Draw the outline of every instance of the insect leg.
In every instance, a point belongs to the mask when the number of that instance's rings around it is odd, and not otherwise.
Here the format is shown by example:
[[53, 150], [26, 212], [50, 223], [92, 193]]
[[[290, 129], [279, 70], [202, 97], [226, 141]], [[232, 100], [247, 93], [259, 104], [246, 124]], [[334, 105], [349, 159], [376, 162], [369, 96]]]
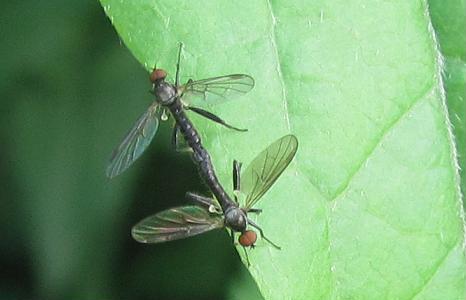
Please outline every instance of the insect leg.
[[187, 144], [184, 138], [181, 133], [180, 128], [179, 126], [175, 124], [172, 134], [171, 143], [173, 148], [178, 152], [191, 152], [192, 150]]
[[221, 210], [218, 206], [214, 201], [213, 199], [205, 196], [199, 195], [195, 193], [191, 192], [187, 192], [185, 195], [186, 198], [191, 201], [201, 206], [206, 208], [209, 212], [217, 214], [221, 214]]
[[252, 208], [247, 211], [249, 213], [253, 213], [260, 214], [262, 211], [262, 209]]
[[179, 126], [177, 125], [175, 125], [172, 132], [172, 136], [171, 140], [172, 148], [176, 150], [174, 151], [178, 151], [178, 136], [180, 133]]
[[222, 119], [212, 113], [200, 108], [191, 106], [186, 106], [186, 109], [188, 109], [202, 116], [220, 124], [230, 129], [243, 132], [247, 131], [247, 129], [241, 129], [228, 124]]
[[240, 190], [240, 179], [241, 163], [235, 160], [233, 162], [233, 183], [234, 199], [237, 205], [238, 203], [239, 205], [238, 200], [237, 194]]
[[248, 218], [248, 224], [249, 224], [258, 230], [262, 238], [268, 242], [273, 246], [279, 250], [281, 249], [281, 247], [274, 243], [265, 236], [262, 229], [254, 222]]
[[247, 264], [248, 269], [250, 266], [250, 262], [249, 257], [247, 252], [246, 247], [242, 246], [244, 247], [242, 247], [246, 258]]
[[214, 201], [211, 198], [196, 194], [192, 192], [188, 192], [184, 195], [187, 199], [203, 206], [210, 207], [208, 206], [214, 205]]
[[179, 46], [178, 56], [176, 68], [175, 85], [176, 89], [179, 85], [179, 74], [180, 64], [181, 54], [183, 43], [181, 42], [180, 41]]
[[231, 229], [229, 228], [230, 235], [232, 244], [235, 245], [236, 245], [235, 238], [235, 232]]
[[236, 191], [240, 191], [240, 173], [242, 164], [236, 160], [234, 160], [233, 163], [233, 190]]

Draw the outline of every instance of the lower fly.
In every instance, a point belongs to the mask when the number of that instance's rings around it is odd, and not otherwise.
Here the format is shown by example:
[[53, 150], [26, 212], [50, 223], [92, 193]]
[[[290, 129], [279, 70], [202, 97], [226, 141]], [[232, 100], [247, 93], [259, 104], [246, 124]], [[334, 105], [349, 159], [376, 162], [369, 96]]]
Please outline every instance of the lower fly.
[[[298, 147], [298, 141], [294, 135], [287, 135], [277, 140], [256, 156], [245, 170], [241, 172], [241, 164], [235, 160], [233, 164], [233, 177], [234, 201], [225, 207], [221, 207], [216, 199], [189, 192], [185, 196], [196, 204], [167, 209], [144, 219], [134, 226], [132, 230], [132, 235], [135, 240], [142, 243], [158, 243], [185, 238], [203, 233], [214, 229], [228, 227], [231, 231], [233, 239], [235, 232], [239, 232], [238, 242], [243, 248], [254, 247], [257, 239], [257, 233], [247, 227], [255, 228], [263, 239], [279, 250], [281, 248], [265, 236], [262, 228], [248, 217], [248, 213], [259, 213], [263, 211], [253, 207], [265, 194], [288, 166], [294, 157]], [[245, 250], [248, 266], [249, 259]], [[238, 204], [242, 199], [243, 205]]]

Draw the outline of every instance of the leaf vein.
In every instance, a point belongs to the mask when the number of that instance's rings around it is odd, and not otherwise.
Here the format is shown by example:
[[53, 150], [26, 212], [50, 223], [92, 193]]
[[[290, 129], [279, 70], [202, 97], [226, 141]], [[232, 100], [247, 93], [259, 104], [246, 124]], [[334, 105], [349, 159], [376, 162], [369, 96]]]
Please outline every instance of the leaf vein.
[[267, 0], [267, 5], [271, 18], [271, 23], [270, 38], [275, 56], [276, 64], [276, 71], [280, 81], [281, 86], [284, 112], [285, 120], [289, 131], [291, 131], [291, 126], [289, 118], [288, 102], [287, 98], [286, 85], [283, 76], [278, 48], [276, 41], [276, 20], [275, 15], [273, 10], [273, 6], [270, 0]]
[[421, 93], [421, 96], [412, 101], [407, 108], [390, 122], [388, 124], [382, 131], [379, 136], [376, 142], [372, 145], [367, 153], [361, 161], [357, 165], [348, 177], [344, 184], [336, 191], [334, 196], [331, 197], [331, 201], [334, 201], [339, 198], [339, 196], [345, 193], [354, 177], [357, 175], [364, 165], [369, 159], [387, 135], [399, 122], [403, 120], [414, 107], [418, 103], [423, 99], [430, 93], [432, 92], [433, 88], [431, 85], [426, 90]]
[[430, 284], [435, 276], [441, 268], [441, 267], [445, 262], [449, 256], [452, 251], [456, 248], [456, 244], [454, 244], [445, 254], [438, 263], [434, 266], [434, 270], [426, 280], [425, 280], [423, 285], [419, 287], [420, 288], [416, 291], [415, 291], [411, 299], [415, 299], [418, 295], [424, 291], [426, 287]]

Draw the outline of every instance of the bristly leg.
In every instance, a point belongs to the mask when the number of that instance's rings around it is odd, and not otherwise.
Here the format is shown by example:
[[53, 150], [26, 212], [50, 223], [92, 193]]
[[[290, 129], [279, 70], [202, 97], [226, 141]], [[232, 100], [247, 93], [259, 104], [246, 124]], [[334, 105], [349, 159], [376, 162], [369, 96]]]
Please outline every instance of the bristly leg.
[[185, 196], [188, 200], [200, 205], [201, 206], [208, 208], [212, 205], [214, 205], [213, 199], [212, 199], [208, 197], [191, 192], [186, 192]]
[[255, 208], [251, 208], [246, 212], [250, 213], [254, 213], [258, 214], [262, 213], [262, 209]]
[[240, 179], [241, 163], [235, 160], [233, 162], [233, 182], [234, 200], [238, 206], [239, 205], [238, 200], [237, 194], [240, 190]]
[[180, 63], [182, 47], [183, 47], [183, 43], [181, 42], [180, 41], [179, 46], [178, 57], [176, 67], [175, 84], [175, 88], [178, 88], [179, 84], [179, 77]]
[[243, 248], [242, 246], [246, 259], [248, 269], [250, 266], [251, 266], [248, 254], [246, 249], [247, 248], [243, 246]]
[[229, 228], [230, 235], [232, 244], [236, 246], [237, 244], [235, 241], [235, 232], [231, 229]]
[[193, 152], [192, 148], [186, 143], [186, 141], [181, 133], [180, 128], [176, 123], [173, 129], [171, 140], [172, 148], [174, 148], [176, 152]]
[[210, 120], [220, 124], [230, 129], [236, 130], [237, 131], [244, 132], [248, 131], [247, 129], [243, 129], [232, 126], [225, 122], [224, 120], [212, 113], [200, 108], [191, 106], [186, 106], [185, 108], [194, 112]]
[[258, 230], [260, 234], [261, 238], [262, 238], [268, 242], [277, 249], [280, 250], [281, 250], [281, 247], [276, 244], [269, 239], [265, 236], [262, 229], [254, 222], [248, 218], [248, 224], [252, 226]]
[[241, 179], [240, 176], [241, 168], [242, 164], [236, 160], [234, 160], [233, 163], [233, 190], [236, 191], [240, 191], [240, 183]]

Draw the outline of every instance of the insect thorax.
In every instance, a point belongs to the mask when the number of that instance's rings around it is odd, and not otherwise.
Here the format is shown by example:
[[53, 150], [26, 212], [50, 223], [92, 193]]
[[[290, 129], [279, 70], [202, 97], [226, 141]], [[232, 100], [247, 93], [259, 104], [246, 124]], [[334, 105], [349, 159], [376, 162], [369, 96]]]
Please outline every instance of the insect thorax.
[[233, 206], [226, 210], [224, 215], [225, 225], [229, 227], [235, 231], [239, 232], [243, 232], [246, 230], [247, 224], [247, 219], [246, 215], [240, 208]]
[[163, 105], [168, 105], [172, 103], [174, 101], [176, 93], [176, 88], [171, 84], [165, 81], [161, 81], [154, 84], [154, 93], [158, 102]]

